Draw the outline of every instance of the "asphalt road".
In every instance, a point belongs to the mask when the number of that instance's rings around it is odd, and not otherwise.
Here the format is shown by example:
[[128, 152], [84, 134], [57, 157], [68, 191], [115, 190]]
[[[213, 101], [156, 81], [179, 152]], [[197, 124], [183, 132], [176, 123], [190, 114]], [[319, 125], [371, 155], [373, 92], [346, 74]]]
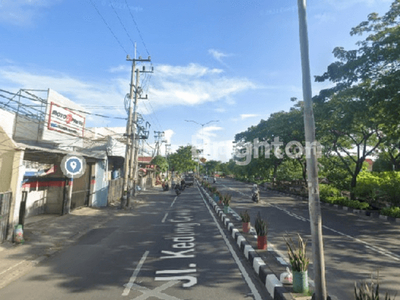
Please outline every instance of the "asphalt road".
[[[400, 295], [400, 225], [387, 222], [379, 219], [367, 217], [328, 207], [322, 206], [323, 233], [327, 288], [330, 296], [334, 299], [346, 300], [354, 298], [354, 283], [361, 280], [370, 282], [371, 275], [375, 278], [379, 271], [380, 290], [389, 292], [392, 296], [396, 293]], [[247, 208], [251, 216], [252, 225], [259, 210], [262, 217], [266, 219], [269, 224], [268, 243], [287, 260], [286, 249], [283, 237], [287, 232], [295, 237], [296, 232], [309, 239], [308, 252], [311, 259], [311, 242], [308, 207], [308, 202], [268, 191], [261, 191], [260, 203], [252, 203], [251, 198], [251, 185], [227, 179], [219, 179], [217, 183], [218, 189], [224, 192], [230, 192], [233, 196], [231, 206], [237, 213]], [[313, 279], [313, 267], [311, 262], [308, 275]]]
[[271, 299], [245, 258], [237, 249], [232, 239], [213, 217], [196, 187], [187, 188], [178, 198], [171, 191], [152, 195], [140, 206], [87, 233], [78, 242], [38, 265], [32, 271], [0, 290], [0, 299], [41, 299], [167, 299], [171, 300], [184, 299]]

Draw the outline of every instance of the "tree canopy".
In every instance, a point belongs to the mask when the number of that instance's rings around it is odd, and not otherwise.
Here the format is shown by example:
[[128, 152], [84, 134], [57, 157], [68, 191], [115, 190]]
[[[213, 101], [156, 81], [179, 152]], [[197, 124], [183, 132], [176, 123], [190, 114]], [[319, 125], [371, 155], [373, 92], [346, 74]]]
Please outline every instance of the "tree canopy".
[[151, 164], [157, 165], [158, 169], [162, 172], [166, 172], [168, 169], [168, 162], [166, 158], [162, 156], [158, 155], [152, 159]]
[[174, 153], [168, 156], [168, 160], [170, 167], [171, 171], [182, 172], [193, 171], [195, 170], [198, 163], [192, 159], [192, 146], [180, 146], [178, 150]]

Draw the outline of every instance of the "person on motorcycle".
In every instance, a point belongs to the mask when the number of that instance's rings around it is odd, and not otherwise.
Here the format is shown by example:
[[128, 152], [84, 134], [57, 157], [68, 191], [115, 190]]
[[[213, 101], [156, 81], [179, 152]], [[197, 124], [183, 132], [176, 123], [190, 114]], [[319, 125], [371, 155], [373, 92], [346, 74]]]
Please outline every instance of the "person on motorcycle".
[[175, 186], [175, 191], [176, 195], [179, 195], [181, 192], [181, 188], [179, 184], [177, 183]]
[[213, 181], [214, 185], [216, 182], [216, 177], [214, 176]]
[[259, 196], [259, 190], [257, 184], [254, 184], [252, 188], [252, 200], [256, 202], [258, 202]]
[[181, 183], [181, 190], [184, 190], [186, 186], [185, 180], [182, 178]]

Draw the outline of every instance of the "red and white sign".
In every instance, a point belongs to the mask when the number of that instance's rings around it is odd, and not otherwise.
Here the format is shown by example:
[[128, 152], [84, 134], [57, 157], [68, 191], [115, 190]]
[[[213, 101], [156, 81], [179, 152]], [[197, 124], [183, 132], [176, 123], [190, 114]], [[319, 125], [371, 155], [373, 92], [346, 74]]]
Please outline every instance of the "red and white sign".
[[48, 122], [48, 129], [64, 133], [75, 136], [82, 137], [84, 136], [85, 118], [79, 114], [65, 107], [63, 107], [51, 101], [50, 106]]

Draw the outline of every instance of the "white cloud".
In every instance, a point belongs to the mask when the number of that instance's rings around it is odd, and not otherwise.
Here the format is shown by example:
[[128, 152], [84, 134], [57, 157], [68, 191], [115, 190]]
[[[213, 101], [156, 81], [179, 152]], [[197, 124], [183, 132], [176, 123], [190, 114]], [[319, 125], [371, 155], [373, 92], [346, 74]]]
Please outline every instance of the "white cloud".
[[35, 20], [40, 19], [40, 16], [43, 12], [43, 8], [58, 4], [62, 0], [2, 0], [0, 3], [0, 22], [14, 24], [12, 25], [23, 26], [31, 25]]
[[176, 133], [171, 129], [168, 129], [164, 131], [165, 138], [167, 141], [167, 143], [170, 143], [171, 141], [172, 136]]
[[131, 70], [131, 67], [127, 65], [118, 65], [120, 66], [113, 67], [109, 69], [110, 74], [111, 73], [128, 72]]
[[256, 114], [241, 114], [240, 117], [241, 121], [242, 120], [250, 118], [258, 117], [260, 115]]
[[228, 100], [235, 94], [251, 89], [257, 88], [256, 84], [245, 78], [235, 78], [223, 76], [221, 69], [210, 69], [206, 67], [195, 64], [190, 64], [186, 66], [178, 66], [164, 65], [155, 67], [155, 71], [152, 80], [152, 85], [149, 90], [149, 95], [157, 107], [162, 107], [174, 105], [187, 105], [191, 106], [209, 102], [214, 102], [220, 100]]
[[223, 70], [219, 69], [210, 69], [197, 64], [191, 63], [190, 65], [184, 66], [182, 66], [160, 65], [156, 67], [156, 71], [157, 75], [161, 77], [180, 76], [188, 76], [192, 77], [197, 78], [212, 74], [218, 74], [223, 72]]
[[329, 4], [329, 5], [338, 10], [342, 10], [347, 9], [356, 5], [364, 5], [371, 6], [377, 4], [375, 3], [380, 3], [384, 2], [389, 3], [387, 2], [392, 2], [392, 0], [326, 0], [325, 3]]
[[[0, 85], [6, 90], [15, 92], [20, 89], [35, 89], [46, 90], [50, 88], [54, 90], [78, 104], [87, 107], [88, 111], [108, 116], [126, 117], [126, 113], [124, 107], [124, 96], [129, 85], [128, 80], [125, 86], [122, 81], [117, 79], [113, 80], [108, 84], [104, 84], [97, 82], [87, 82], [77, 79], [65, 74], [46, 71], [42, 71], [44, 74], [39, 74], [15, 67], [4, 67], [0, 69]], [[106, 122], [111, 122], [110, 120], [102, 119], [102, 126]], [[88, 121], [94, 121], [94, 117], [88, 116]], [[91, 124], [88, 126], [101, 126], [101, 124]], [[113, 104], [112, 110], [106, 108]], [[90, 108], [94, 106], [97, 108]]]
[[[7, 90], [15, 91], [21, 88], [30, 89], [46, 89], [50, 88], [79, 104], [86, 107], [94, 113], [111, 116], [126, 117], [124, 106], [124, 97], [128, 93], [130, 78], [128, 68], [123, 74], [112, 73], [111, 77], [98, 81], [85, 81], [67, 74], [47, 70], [43, 70], [36, 66], [34, 70], [18, 67], [11, 63], [3, 63], [0, 69], [0, 86]], [[176, 105], [193, 106], [209, 102], [221, 101], [225, 104], [234, 101], [235, 94], [259, 87], [246, 78], [225, 77], [222, 70], [209, 68], [195, 64], [184, 66], [161, 65], [156, 67], [147, 92], [152, 102], [152, 109], [157, 110]], [[139, 106], [139, 112], [143, 114], [149, 113], [144, 106]], [[116, 72], [125, 70], [120, 66], [109, 70]], [[105, 119], [101, 124], [90, 124], [90, 126], [104, 126]], [[113, 105], [112, 109], [106, 108]]]
[[223, 130], [224, 128], [216, 126], [207, 126], [209, 127], [204, 127], [203, 134], [206, 137], [214, 137], [217, 135], [213, 132]]
[[232, 55], [230, 54], [226, 54], [220, 51], [213, 49], [209, 49], [208, 52], [212, 57], [218, 61], [218, 62], [223, 63], [222, 59], [226, 57], [228, 57]]

